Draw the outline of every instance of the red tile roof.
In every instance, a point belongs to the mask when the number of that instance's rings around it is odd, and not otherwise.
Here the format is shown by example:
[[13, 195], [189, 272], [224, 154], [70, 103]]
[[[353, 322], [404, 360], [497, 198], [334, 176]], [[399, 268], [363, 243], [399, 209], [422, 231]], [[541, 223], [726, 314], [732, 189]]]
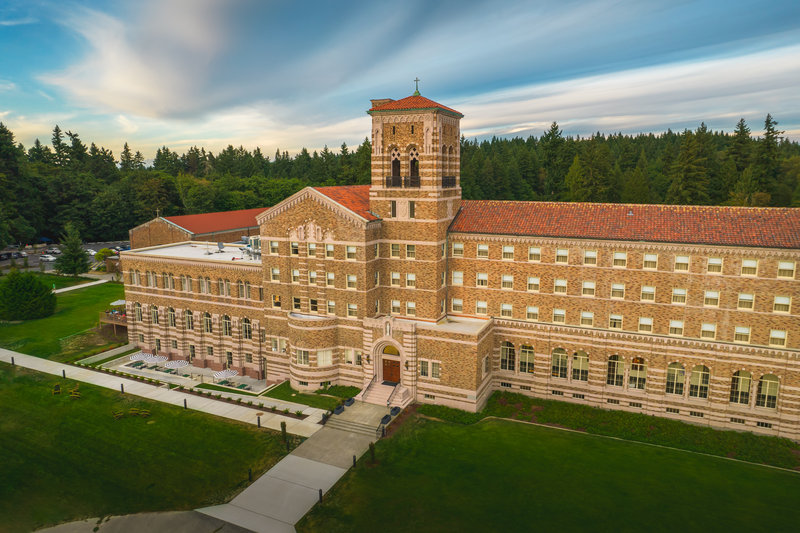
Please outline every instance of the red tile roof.
[[498, 201], [463, 201], [462, 207], [450, 227], [450, 232], [537, 236], [676, 243], [800, 249], [800, 209], [622, 204]]
[[268, 208], [255, 208], [250, 209], [209, 213], [163, 217], [170, 222], [179, 226], [194, 234], [204, 234], [235, 230], [234, 229], [259, 227], [255, 217], [266, 210]]
[[372, 112], [423, 109], [440, 109], [457, 115], [463, 118], [463, 114], [451, 108], [444, 106], [425, 97], [417, 95], [413, 95], [399, 100], [394, 100], [371, 108], [368, 112]]
[[369, 212], [369, 193], [370, 185], [354, 185], [352, 186], [338, 186], [314, 187], [315, 190], [321, 193], [337, 203], [350, 210], [369, 221], [378, 220], [378, 217]]

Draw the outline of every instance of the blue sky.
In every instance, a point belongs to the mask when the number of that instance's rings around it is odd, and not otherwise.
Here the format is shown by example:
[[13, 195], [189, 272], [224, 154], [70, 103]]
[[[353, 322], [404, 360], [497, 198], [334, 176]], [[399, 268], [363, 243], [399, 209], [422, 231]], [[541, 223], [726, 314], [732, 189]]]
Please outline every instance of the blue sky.
[[419, 76], [421, 94], [464, 112], [461, 131], [468, 136], [540, 134], [555, 120], [568, 135], [586, 135], [596, 131], [635, 133], [694, 128], [703, 120], [712, 128], [730, 131], [743, 116], [757, 135], [769, 111], [789, 137], [800, 141], [800, 1], [757, 1], [602, 0], [514, 1], [295, 2], [246, 0], [121, 0], [102, 2], [3, 0], [0, 4], [0, 118], [27, 147], [37, 138], [48, 143], [55, 123], [118, 153], [125, 140], [150, 158], [162, 144], [180, 152], [195, 144], [217, 151], [229, 144], [259, 147], [265, 152], [360, 143], [369, 131], [369, 98], [401, 98], [414, 92], [413, 78]]

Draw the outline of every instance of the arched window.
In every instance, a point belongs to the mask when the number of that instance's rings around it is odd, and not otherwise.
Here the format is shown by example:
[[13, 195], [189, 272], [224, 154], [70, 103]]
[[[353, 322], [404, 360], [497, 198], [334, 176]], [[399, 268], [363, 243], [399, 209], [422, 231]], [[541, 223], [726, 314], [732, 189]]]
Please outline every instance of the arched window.
[[778, 391], [779, 385], [779, 381], [777, 377], [773, 375], [763, 375], [760, 380], [758, 386], [758, 390], [756, 400], [756, 407], [776, 408]]
[[745, 404], [745, 405], [749, 404], [749, 394], [752, 376], [750, 372], [741, 370], [734, 373], [731, 380], [730, 403]]
[[679, 363], [672, 363], [668, 365], [666, 384], [666, 393], [678, 395], [683, 395], [685, 378], [685, 368]]
[[204, 315], [204, 331], [207, 333], [211, 333], [213, 332], [211, 315], [207, 312]]
[[699, 398], [708, 398], [709, 372], [708, 366], [698, 365], [692, 369], [689, 382], [689, 396]]
[[223, 335], [227, 336], [231, 336], [232, 334], [231, 319], [228, 315], [223, 315], [222, 320], [222, 329]]
[[193, 330], [193, 314], [191, 310], [186, 310], [185, 313], [185, 319], [186, 329], [189, 330]]
[[385, 354], [390, 355], [399, 356], [400, 354], [398, 350], [394, 345], [388, 344], [383, 348], [382, 353]]
[[251, 299], [251, 287], [250, 282], [245, 282], [244, 285], [244, 298], [247, 299]]
[[613, 355], [609, 357], [607, 372], [607, 384], [615, 386], [623, 386], [624, 374], [624, 364], [619, 355]]
[[447, 176], [445, 175], [449, 175], [449, 163], [447, 153], [447, 148], [444, 144], [442, 147], [442, 175]]
[[566, 378], [568, 369], [568, 358], [566, 350], [562, 348], [554, 348], [552, 355], [551, 376], [561, 378]]
[[634, 357], [631, 364], [629, 379], [629, 388], [641, 389], [645, 389], [646, 381], [646, 365], [643, 358], [638, 357]]
[[143, 319], [142, 314], [142, 308], [141, 303], [137, 302], [136, 302], [134, 306], [135, 314], [135, 320], [138, 322], [142, 322]]
[[419, 177], [419, 156], [418, 152], [416, 148], [412, 148], [409, 153], [409, 161], [410, 177]]
[[572, 379], [580, 381], [588, 381], [588, 373], [589, 369], [588, 360], [588, 355], [585, 351], [579, 350], [573, 354], [572, 367]]
[[520, 356], [519, 369], [521, 373], [534, 373], [534, 351], [533, 347], [529, 345], [523, 344], [520, 351]]
[[513, 344], [505, 340], [501, 346], [501, 370], [509, 370], [513, 371], [515, 368], [515, 349]]
[[239, 280], [237, 282], [237, 294], [239, 298], [243, 298], [245, 297], [244, 292], [244, 285], [243, 281]]
[[251, 322], [249, 318], [244, 318], [242, 321], [242, 334], [244, 339], [252, 339], [252, 327]]
[[159, 324], [159, 318], [158, 307], [156, 306], [151, 306], [151, 320], [152, 324], [157, 325]]
[[454, 154], [454, 149], [452, 145], [448, 149], [448, 176], [454, 176], [455, 172], [456, 160]]
[[391, 177], [401, 177], [401, 156], [400, 151], [396, 148], [392, 150], [391, 157]]
[[176, 325], [176, 321], [175, 312], [174, 308], [169, 307], [171, 308], [168, 308], [168, 326], [171, 327], [175, 327]]

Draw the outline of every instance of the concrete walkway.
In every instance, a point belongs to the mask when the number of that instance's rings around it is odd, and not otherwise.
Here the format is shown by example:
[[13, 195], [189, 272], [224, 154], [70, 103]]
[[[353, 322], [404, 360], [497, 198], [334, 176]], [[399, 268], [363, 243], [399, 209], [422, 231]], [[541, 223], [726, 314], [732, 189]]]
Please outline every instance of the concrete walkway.
[[[10, 363], [13, 356], [15, 364], [25, 368], [60, 376], [65, 372], [66, 378], [118, 391], [122, 383], [125, 393], [182, 407], [186, 400], [188, 408], [214, 415], [255, 425], [257, 424], [257, 409], [219, 401], [136, 381], [119, 376], [111, 375], [84, 368], [72, 366], [0, 348], [0, 361]], [[261, 412], [261, 426], [279, 431], [281, 422], [286, 421], [287, 432], [305, 437], [309, 437], [321, 429], [319, 422], [324, 410], [303, 406], [303, 414], [308, 415], [306, 419], [300, 420], [269, 412]]]
[[[376, 438], [360, 434], [326, 427], [317, 432], [227, 504], [199, 509], [198, 512], [259, 533], [290, 533], [295, 531], [294, 526], [319, 500], [319, 492], [327, 493], [352, 465], [353, 456], [360, 457]], [[345, 410], [351, 417], [366, 425], [377, 425], [385, 410], [376, 411], [372, 405], [358, 402]]]
[[77, 363], [88, 364], [105, 359], [112, 356], [121, 354], [130, 350], [137, 349], [137, 346], [129, 343], [125, 345], [102, 352], [77, 361]]
[[81, 289], [96, 285], [107, 283], [110, 280], [106, 279], [100, 279], [102, 280], [93, 281], [63, 288], [54, 290], [53, 293], [57, 293], [56, 294], [74, 290]]

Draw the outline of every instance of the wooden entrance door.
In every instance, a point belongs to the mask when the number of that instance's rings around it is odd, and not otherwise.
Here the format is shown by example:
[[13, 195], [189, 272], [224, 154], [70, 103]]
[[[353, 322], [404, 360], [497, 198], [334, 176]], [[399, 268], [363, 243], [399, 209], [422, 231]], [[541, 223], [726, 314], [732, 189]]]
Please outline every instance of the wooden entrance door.
[[400, 383], [400, 365], [399, 361], [386, 359], [383, 359], [383, 380], [389, 382]]

